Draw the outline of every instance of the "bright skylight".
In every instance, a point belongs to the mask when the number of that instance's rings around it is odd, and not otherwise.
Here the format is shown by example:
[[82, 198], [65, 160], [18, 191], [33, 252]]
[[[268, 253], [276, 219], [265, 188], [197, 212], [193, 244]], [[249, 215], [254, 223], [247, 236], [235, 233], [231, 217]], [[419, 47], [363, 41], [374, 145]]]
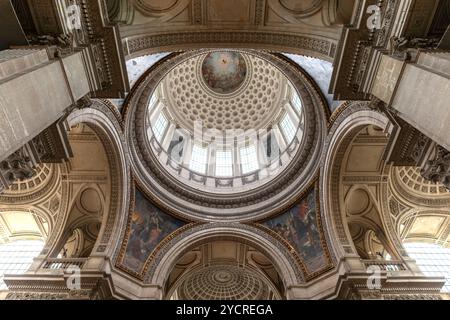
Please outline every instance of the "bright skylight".
[[293, 98], [292, 103], [295, 110], [297, 110], [301, 115], [302, 109], [302, 103], [300, 98], [296, 92], [294, 90], [293, 94]]
[[229, 177], [233, 175], [233, 168], [232, 151], [230, 150], [218, 150], [216, 154], [216, 176], [225, 177]]
[[32, 263], [34, 258], [37, 257], [42, 250], [44, 245], [44, 242], [40, 240], [30, 240], [26, 241], [17, 241], [0, 245], [0, 290], [8, 290], [3, 280], [4, 274], [23, 274], [28, 270]]
[[288, 114], [286, 114], [283, 118], [280, 124], [280, 126], [287, 141], [287, 144], [290, 144], [293, 140], [295, 136], [296, 132], [296, 130], [293, 123]]
[[156, 53], [158, 54], [147, 55], [128, 60], [126, 62], [128, 77], [130, 82], [130, 86], [133, 86], [142, 75], [157, 62], [165, 57], [171, 53]]
[[207, 167], [208, 153], [208, 149], [197, 144], [194, 144], [192, 151], [192, 154], [190, 162], [190, 169], [201, 174], [206, 174]]
[[150, 100], [149, 105], [149, 109], [150, 109], [154, 108], [157, 101], [157, 98], [156, 94], [153, 94]]
[[166, 118], [163, 113], [161, 113], [158, 118], [154, 126], [153, 127], [153, 131], [156, 139], [160, 142], [161, 142], [168, 124], [168, 120]]
[[405, 243], [404, 246], [410, 257], [415, 260], [418, 266], [426, 276], [435, 277], [446, 277], [446, 283], [441, 292], [450, 293], [450, 248], [445, 248], [436, 244], [418, 243]]
[[240, 154], [242, 169], [242, 174], [247, 174], [256, 171], [259, 167], [257, 155], [256, 148], [254, 144], [252, 144], [245, 147], [241, 147], [240, 150]]

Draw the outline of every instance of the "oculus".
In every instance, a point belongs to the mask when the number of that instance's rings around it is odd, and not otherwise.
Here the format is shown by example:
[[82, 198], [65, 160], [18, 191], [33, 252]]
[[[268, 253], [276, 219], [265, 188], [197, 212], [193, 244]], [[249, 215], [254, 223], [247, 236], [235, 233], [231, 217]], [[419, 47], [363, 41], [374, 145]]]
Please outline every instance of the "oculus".
[[212, 52], [206, 55], [202, 64], [202, 77], [208, 88], [209, 88], [216, 93], [221, 94], [229, 94], [239, 89], [244, 82], [247, 75], [247, 68], [246, 63], [242, 55], [238, 52], [226, 51], [221, 51], [217, 52]]

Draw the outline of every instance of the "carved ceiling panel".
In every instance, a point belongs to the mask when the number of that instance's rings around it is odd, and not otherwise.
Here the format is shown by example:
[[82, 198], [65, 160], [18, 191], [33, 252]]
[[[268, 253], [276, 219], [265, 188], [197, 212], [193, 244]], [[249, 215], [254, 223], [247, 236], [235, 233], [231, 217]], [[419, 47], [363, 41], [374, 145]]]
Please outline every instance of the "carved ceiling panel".
[[[201, 121], [205, 128], [216, 129], [221, 131], [232, 129], [256, 130], [267, 127], [270, 123], [276, 117], [282, 103], [281, 98], [287, 84], [286, 79], [279, 70], [267, 61], [251, 55], [234, 51], [213, 51], [213, 52], [196, 56], [176, 66], [163, 81], [164, 90], [167, 94], [167, 105], [177, 123], [194, 133], [194, 121]], [[235, 63], [231, 60], [236, 59]]]

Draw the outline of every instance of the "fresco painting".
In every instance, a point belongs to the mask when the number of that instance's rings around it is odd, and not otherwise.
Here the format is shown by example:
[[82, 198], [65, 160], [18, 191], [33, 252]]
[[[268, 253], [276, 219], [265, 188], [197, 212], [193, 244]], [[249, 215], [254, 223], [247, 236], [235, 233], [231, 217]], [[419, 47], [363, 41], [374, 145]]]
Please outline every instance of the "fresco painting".
[[264, 223], [264, 225], [278, 234], [284, 239], [288, 241], [297, 252], [307, 268], [309, 273], [313, 273], [321, 270], [327, 265], [328, 261], [324, 250], [321, 243], [321, 239], [319, 229], [317, 222], [317, 216], [319, 212], [316, 207], [316, 192], [313, 190], [298, 203], [288, 211], [281, 215]]
[[173, 232], [184, 225], [185, 223], [166, 214], [156, 207], [145, 197], [143, 193], [136, 189], [135, 196], [135, 208], [131, 218], [131, 229], [128, 236], [129, 237], [123, 261], [123, 265], [136, 272], [140, 272], [149, 256], [161, 241]]
[[228, 94], [237, 90], [242, 84], [244, 82], [247, 75], [247, 67], [244, 59], [242, 55], [236, 52], [212, 52], [207, 54], [202, 65], [202, 75], [205, 82], [210, 89], [219, 94]]

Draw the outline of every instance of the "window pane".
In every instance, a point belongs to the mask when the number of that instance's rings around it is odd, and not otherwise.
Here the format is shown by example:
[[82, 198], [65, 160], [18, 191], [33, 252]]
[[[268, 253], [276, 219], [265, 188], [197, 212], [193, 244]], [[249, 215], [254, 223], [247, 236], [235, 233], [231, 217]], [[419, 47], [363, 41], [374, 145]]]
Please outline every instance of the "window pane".
[[255, 145], [248, 145], [250, 146], [240, 148], [240, 155], [242, 168], [242, 172], [244, 175], [255, 171], [259, 169], [259, 165], [258, 162], [256, 149]]
[[282, 130], [285, 137], [287, 141], [287, 144], [290, 144], [293, 140], [295, 136], [296, 132], [296, 130], [293, 123], [288, 114], [286, 114], [283, 118], [280, 124]]
[[161, 113], [158, 118], [154, 126], [153, 125], [153, 130], [155, 137], [157, 140], [157, 141], [161, 142], [162, 139], [168, 124], [168, 122], [166, 118], [163, 113]]
[[39, 255], [43, 248], [45, 242], [38, 240], [28, 241], [17, 241], [10, 243], [0, 245], [0, 290], [6, 290], [7, 288], [3, 280], [4, 274], [22, 274], [26, 272], [31, 265], [35, 257]]
[[417, 265], [426, 276], [443, 276], [447, 279], [445, 285], [441, 291], [445, 293], [450, 293], [450, 248], [445, 248], [436, 244], [418, 243], [405, 243], [404, 246], [410, 257], [415, 260]]
[[149, 108], [151, 111], [152, 107], [153, 109], [157, 101], [157, 97], [156, 94], [153, 94], [150, 100], [149, 104]]
[[208, 149], [198, 145], [194, 145], [193, 147], [191, 160], [190, 161], [190, 169], [197, 172], [202, 174], [206, 174], [207, 165]]
[[232, 151], [230, 150], [227, 150], [223, 151], [217, 151], [216, 156], [216, 176], [227, 177], [229, 177], [233, 175], [233, 170]]
[[302, 103], [300, 98], [294, 89], [293, 90], [293, 98], [292, 102], [294, 109], [300, 113], [302, 112]]

